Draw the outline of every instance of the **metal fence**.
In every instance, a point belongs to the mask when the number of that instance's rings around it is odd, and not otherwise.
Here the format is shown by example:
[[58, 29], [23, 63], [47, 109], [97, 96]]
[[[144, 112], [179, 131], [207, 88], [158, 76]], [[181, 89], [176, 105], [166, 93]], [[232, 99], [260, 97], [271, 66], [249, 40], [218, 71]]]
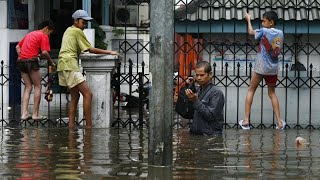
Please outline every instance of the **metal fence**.
[[[0, 72], [1, 106], [0, 104], [1, 112], [1, 126], [28, 126], [67, 126], [68, 124], [66, 119], [67, 115], [67, 108], [69, 100], [68, 91], [67, 93], [66, 89], [57, 85], [57, 78], [56, 74], [49, 74], [46, 68], [42, 66], [40, 69], [42, 76], [42, 95], [40, 107], [40, 114], [44, 115], [48, 119], [41, 121], [35, 121], [31, 120], [22, 121], [20, 120], [21, 114], [21, 103], [23, 87], [23, 82], [20, 73], [17, 71], [15, 66], [11, 66], [4, 64], [4, 61], [1, 61]], [[54, 94], [53, 101], [47, 102], [44, 97], [44, 93], [47, 88], [49, 75], [53, 77], [54, 84], [52, 88], [53, 88]], [[32, 93], [29, 102], [29, 109], [33, 109], [33, 95]], [[79, 125], [83, 123], [83, 119], [76, 122]], [[44, 62], [40, 63], [44, 65]]]
[[[182, 79], [174, 88], [179, 89], [186, 79], [193, 71], [195, 63], [202, 60], [209, 61], [215, 71], [213, 81], [215, 85], [222, 89], [226, 97], [225, 116], [225, 127], [238, 127], [238, 120], [243, 117], [245, 96], [251, 79], [251, 65], [254, 61], [258, 49], [258, 45], [253, 38], [248, 36], [246, 22], [244, 18], [244, 10], [251, 15], [254, 28], [261, 28], [261, 18], [263, 13], [270, 10], [276, 11], [279, 17], [277, 28], [283, 30], [285, 34], [285, 39], [279, 59], [279, 70], [277, 86], [277, 93], [280, 101], [282, 118], [288, 123], [287, 128], [315, 128], [319, 126], [319, 114], [316, 108], [319, 104], [313, 97], [317, 97], [319, 92], [319, 78], [320, 32], [317, 28], [319, 21], [319, 1], [289, 0], [285, 1], [281, 0], [266, 1], [262, 0], [189, 0], [187, 1], [174, 1], [175, 17], [175, 68], [175, 79]], [[259, 105], [252, 108], [253, 124], [255, 128], [275, 127], [273, 112], [266, 93], [266, 83], [262, 81], [255, 96], [254, 105]], [[148, 30], [143, 27], [136, 27], [137, 33], [136, 41], [127, 37], [123, 38], [126, 45], [138, 54], [143, 50], [149, 52], [148, 42], [141, 48], [135, 46], [139, 41], [140, 34], [148, 34]], [[177, 115], [175, 115], [174, 127], [188, 127], [191, 121], [182, 119]], [[135, 121], [131, 117], [123, 119], [119, 118], [116, 121], [124, 127], [131, 123], [139, 125], [139, 121]], [[127, 48], [119, 48], [121, 53], [128, 54]], [[129, 80], [120, 80], [120, 88]], [[137, 64], [146, 60], [137, 58]], [[125, 27], [125, 32], [130, 32]], [[125, 79], [125, 74], [121, 77]]]
[[[264, 12], [270, 10], [276, 11], [279, 17], [278, 28], [284, 31], [285, 39], [279, 60], [279, 71], [276, 91], [279, 97], [282, 118], [288, 123], [287, 128], [318, 128], [320, 115], [318, 108], [320, 104], [315, 98], [319, 97], [320, 75], [320, 50], [319, 11], [320, 1], [291, 0], [200, 0], [174, 1], [175, 15], [175, 36], [174, 43], [175, 63], [173, 79], [181, 79], [174, 89], [179, 89], [187, 77], [192, 74], [195, 63], [202, 60], [209, 61], [213, 68], [213, 83], [225, 93], [225, 128], [239, 128], [237, 121], [244, 116], [244, 101], [251, 77], [251, 70], [258, 48], [257, 42], [247, 35], [246, 21], [244, 19], [243, 10], [251, 14], [254, 28], [261, 28], [261, 17]], [[114, 120], [112, 126], [117, 127], [146, 127], [148, 123], [148, 111], [143, 87], [149, 83], [149, 31], [148, 22], [139, 23], [139, 16], [136, 21], [129, 23], [119, 21], [117, 25], [122, 26], [124, 33], [123, 37], [112, 41], [113, 49], [124, 55], [124, 60], [117, 68], [113, 76], [114, 99], [115, 103], [114, 110]], [[254, 128], [264, 128], [275, 127], [274, 115], [266, 93], [266, 83], [262, 81], [256, 93], [252, 110], [253, 121], [251, 123]], [[19, 104], [4, 105], [4, 95], [5, 89], [16, 84], [21, 84], [19, 75], [9, 74], [9, 67], [1, 62], [1, 90], [2, 96], [1, 101], [1, 121], [3, 126], [13, 123], [19, 123]], [[41, 102], [42, 109], [49, 118], [48, 121], [41, 122], [42, 125], [67, 125], [64, 120], [67, 115], [67, 93], [58, 87], [53, 102]], [[150, 1], [122, 1], [118, 6], [131, 11], [138, 9], [143, 2], [143, 10]], [[129, 107], [121, 106], [122, 93], [126, 93], [128, 97], [135, 97], [138, 105]], [[192, 121], [183, 119], [175, 114], [174, 121], [174, 128], [188, 127]], [[4, 119], [8, 107], [11, 107], [11, 115]], [[78, 123], [82, 124], [83, 120], [80, 111]], [[45, 86], [48, 75], [44, 75], [43, 83]], [[28, 125], [36, 125], [31, 121]]]
[[[296, 74], [289, 70], [288, 63], [285, 66], [284, 76], [278, 76], [277, 89], [281, 92], [279, 97], [283, 119], [288, 123], [287, 128], [308, 128], [313, 129], [318, 127], [319, 112], [316, 110], [319, 105], [318, 101], [314, 98], [320, 93], [320, 77], [314, 77], [312, 63], [308, 69], [308, 76], [302, 75], [299, 70]], [[144, 97], [138, 98], [135, 105], [121, 108], [120, 101], [114, 101], [114, 120], [112, 124], [113, 127], [146, 127], [148, 124], [148, 112], [146, 98], [143, 93], [142, 88], [149, 83], [148, 75], [143, 70], [138, 73], [132, 73], [133, 65], [129, 60], [129, 73], [120, 73], [123, 65], [119, 64], [113, 78], [114, 98], [119, 99], [125, 83], [129, 89], [129, 96], [134, 96], [132, 92], [137, 89], [136, 97]], [[224, 64], [224, 75], [217, 75], [217, 66], [214, 62], [213, 67], [214, 78], [212, 79], [213, 83], [223, 91], [225, 95], [225, 128], [238, 128], [238, 121], [241, 117], [243, 109], [243, 103], [246, 91], [250, 83], [251, 73], [247, 76], [243, 76], [240, 72], [242, 68], [237, 62], [235, 75], [229, 75], [228, 63]], [[48, 120], [37, 122], [32, 120], [21, 122], [19, 118], [20, 116], [20, 104], [9, 104], [11, 113], [8, 118], [4, 119], [4, 111], [6, 111], [5, 105], [2, 97], [1, 108], [1, 120], [2, 126], [12, 125], [33, 126], [67, 126], [67, 122], [65, 118], [67, 115], [68, 93], [57, 85], [53, 102], [48, 102], [43, 99], [41, 103], [41, 113], [48, 116]], [[266, 85], [263, 80], [259, 86], [255, 99], [259, 100], [258, 106], [252, 108], [256, 111], [254, 116], [256, 121], [252, 122], [253, 128], [268, 128], [275, 127], [273, 112], [267, 109], [268, 104], [265, 104], [266, 98]], [[9, 67], [2, 63], [0, 75], [1, 84], [1, 91], [4, 92], [5, 87], [12, 86], [22, 83], [19, 78], [4, 73], [4, 69]], [[183, 119], [176, 114], [173, 123], [175, 128], [184, 128], [189, 127], [191, 120]], [[49, 73], [42, 78], [44, 92]], [[83, 119], [78, 115], [78, 125], [82, 125]], [[249, 63], [249, 72], [251, 72], [252, 65]]]

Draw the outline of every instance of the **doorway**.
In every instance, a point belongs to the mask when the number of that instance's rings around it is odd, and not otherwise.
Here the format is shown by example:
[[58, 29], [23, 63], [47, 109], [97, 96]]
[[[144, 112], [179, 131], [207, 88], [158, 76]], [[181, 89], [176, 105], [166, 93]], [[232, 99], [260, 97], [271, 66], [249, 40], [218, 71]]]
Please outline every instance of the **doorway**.
[[54, 59], [55, 58], [59, 55], [57, 54], [61, 46], [62, 37], [64, 32], [68, 27], [72, 25], [72, 17], [71, 17], [73, 12], [78, 9], [82, 9], [82, 0], [50, 0], [50, 5], [48, 9], [49, 15], [47, 18], [48, 19], [50, 18], [54, 23], [56, 28], [54, 33], [51, 35], [50, 40], [50, 45], [52, 50], [51, 55]]

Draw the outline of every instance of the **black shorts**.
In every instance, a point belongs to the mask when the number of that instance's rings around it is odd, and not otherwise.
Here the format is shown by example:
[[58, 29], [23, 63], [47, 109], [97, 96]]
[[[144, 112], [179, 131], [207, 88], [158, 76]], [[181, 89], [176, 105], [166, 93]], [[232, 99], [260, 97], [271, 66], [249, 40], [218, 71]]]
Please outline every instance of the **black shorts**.
[[22, 60], [18, 59], [16, 63], [16, 68], [21, 72], [27, 73], [31, 73], [31, 71], [38, 71], [40, 68], [38, 58], [33, 58], [35, 59], [24, 59]]

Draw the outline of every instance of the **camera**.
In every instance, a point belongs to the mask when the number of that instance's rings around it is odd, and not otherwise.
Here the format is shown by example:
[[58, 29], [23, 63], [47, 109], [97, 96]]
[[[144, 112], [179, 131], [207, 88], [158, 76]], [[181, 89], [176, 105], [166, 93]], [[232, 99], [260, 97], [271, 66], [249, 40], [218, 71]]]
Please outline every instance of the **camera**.
[[187, 84], [187, 89], [189, 89], [194, 93], [196, 93], [196, 89], [194, 81], [192, 81], [191, 84]]

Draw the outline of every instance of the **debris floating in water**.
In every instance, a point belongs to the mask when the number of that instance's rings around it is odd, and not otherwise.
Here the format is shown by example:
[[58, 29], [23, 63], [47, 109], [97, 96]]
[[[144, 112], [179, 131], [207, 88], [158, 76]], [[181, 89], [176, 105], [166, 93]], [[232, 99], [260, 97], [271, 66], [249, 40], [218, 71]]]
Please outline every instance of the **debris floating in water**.
[[301, 137], [297, 137], [295, 140], [295, 144], [298, 145], [304, 145], [308, 144], [307, 140]]

